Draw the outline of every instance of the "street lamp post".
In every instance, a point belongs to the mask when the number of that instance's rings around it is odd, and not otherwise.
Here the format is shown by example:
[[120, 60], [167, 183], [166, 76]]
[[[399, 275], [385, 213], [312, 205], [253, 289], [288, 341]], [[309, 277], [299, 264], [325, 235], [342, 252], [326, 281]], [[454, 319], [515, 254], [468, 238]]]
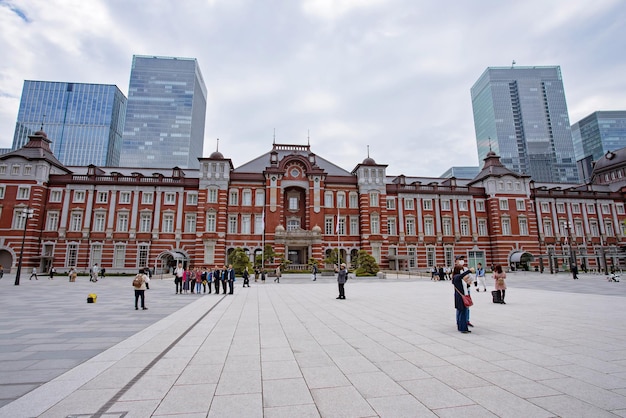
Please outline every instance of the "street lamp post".
[[24, 217], [24, 224], [23, 235], [20, 252], [18, 265], [16, 273], [14, 286], [20, 285], [20, 279], [23, 256], [27, 226], [28, 219], [32, 217], [34, 212], [32, 208], [27, 207], [22, 210], [20, 217]]

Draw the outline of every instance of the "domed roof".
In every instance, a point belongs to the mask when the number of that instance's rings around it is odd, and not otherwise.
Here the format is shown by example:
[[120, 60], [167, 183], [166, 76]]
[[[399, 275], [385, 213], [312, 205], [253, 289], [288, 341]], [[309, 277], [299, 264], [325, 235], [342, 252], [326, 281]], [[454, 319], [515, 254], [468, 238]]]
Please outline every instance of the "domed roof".
[[224, 157], [222, 153], [218, 151], [216, 151], [212, 153], [209, 158], [214, 159], [224, 159]]
[[42, 130], [39, 130], [35, 132], [33, 136], [37, 136], [47, 138], [47, 134]]
[[316, 224], [312, 229], [312, 231], [317, 233], [321, 233], [322, 230], [320, 226]]
[[604, 156], [603, 156], [596, 161], [593, 167], [593, 171], [597, 173], [611, 168], [615, 166], [622, 166], [626, 164], [626, 148], [622, 148], [614, 151], [607, 151]]
[[369, 166], [376, 165], [376, 163], [374, 159], [370, 157], [368, 157], [363, 160], [362, 165], [367, 165]]
[[285, 230], [285, 229], [282, 225], [278, 225], [275, 229], [275, 232], [284, 232]]

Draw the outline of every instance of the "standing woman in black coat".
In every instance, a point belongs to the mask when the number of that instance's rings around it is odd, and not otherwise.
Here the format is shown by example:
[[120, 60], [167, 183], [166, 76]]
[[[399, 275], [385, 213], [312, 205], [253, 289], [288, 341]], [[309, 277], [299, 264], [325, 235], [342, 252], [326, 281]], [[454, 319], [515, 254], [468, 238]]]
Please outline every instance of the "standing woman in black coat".
[[452, 283], [455, 289], [454, 294], [457, 328], [459, 332], [466, 333], [472, 332], [468, 328], [468, 319], [467, 317], [468, 309], [463, 302], [462, 295], [466, 295], [464, 284], [464, 277], [471, 273], [473, 269], [469, 269], [462, 272], [463, 267], [460, 265], [455, 265], [453, 272]]

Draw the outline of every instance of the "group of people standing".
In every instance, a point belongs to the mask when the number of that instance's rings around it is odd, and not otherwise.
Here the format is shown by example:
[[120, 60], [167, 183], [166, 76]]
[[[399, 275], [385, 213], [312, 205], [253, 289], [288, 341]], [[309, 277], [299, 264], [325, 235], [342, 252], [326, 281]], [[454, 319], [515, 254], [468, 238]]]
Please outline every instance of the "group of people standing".
[[[452, 283], [455, 289], [454, 298], [456, 313], [456, 321], [458, 331], [464, 333], [471, 333], [468, 327], [474, 327], [470, 320], [470, 308], [471, 304], [466, 303], [465, 296], [470, 296], [472, 281], [478, 293], [481, 285], [485, 293], [487, 290], [485, 280], [485, 271], [481, 263], [477, 263], [477, 269], [465, 267], [465, 256], [456, 256], [455, 263], [452, 274]], [[494, 290], [493, 301], [495, 303], [506, 304], [504, 300], [506, 291], [506, 274], [503, 270], [501, 265], [497, 265], [493, 267]]]
[[[176, 288], [176, 294], [190, 293], [194, 294], [207, 293], [211, 294], [213, 285], [216, 294], [220, 294], [220, 286], [223, 294], [233, 294], [234, 290], [235, 275], [235, 271], [232, 265], [225, 266], [221, 269], [216, 265], [212, 270], [207, 267], [201, 268], [184, 268], [182, 263], [179, 263], [177, 268], [174, 271], [174, 280]], [[244, 273], [244, 286], [249, 287], [249, 280], [246, 280], [246, 276], [249, 277], [247, 267]]]

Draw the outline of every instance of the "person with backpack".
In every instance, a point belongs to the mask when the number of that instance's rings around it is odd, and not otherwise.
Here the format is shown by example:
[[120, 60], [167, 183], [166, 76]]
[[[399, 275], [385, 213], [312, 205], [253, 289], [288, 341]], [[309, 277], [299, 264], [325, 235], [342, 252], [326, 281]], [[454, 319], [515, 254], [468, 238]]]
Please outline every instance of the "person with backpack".
[[140, 269], [138, 273], [133, 280], [133, 285], [135, 296], [135, 310], [138, 310], [138, 306], [139, 298], [141, 301], [141, 307], [143, 311], [148, 309], [145, 305], [145, 292], [147, 283], [150, 281], [149, 277], [145, 274], [143, 269]]

